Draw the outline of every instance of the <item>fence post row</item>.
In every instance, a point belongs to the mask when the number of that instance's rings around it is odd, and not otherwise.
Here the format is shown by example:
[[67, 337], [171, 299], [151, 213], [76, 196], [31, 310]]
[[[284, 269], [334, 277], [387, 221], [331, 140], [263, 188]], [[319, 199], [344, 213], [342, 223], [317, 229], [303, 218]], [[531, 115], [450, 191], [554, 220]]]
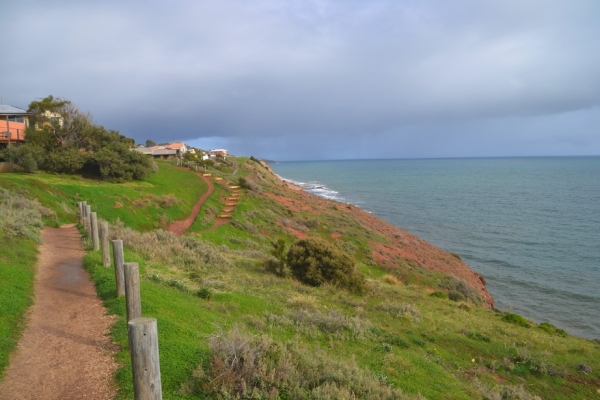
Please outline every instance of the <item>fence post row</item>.
[[134, 389], [134, 395], [136, 400], [162, 400], [162, 392], [158, 346], [157, 323], [156, 318], [136, 318], [128, 322], [128, 335], [132, 366]]
[[[162, 391], [158, 345], [157, 322], [155, 318], [143, 318], [141, 314], [141, 302], [139, 268], [139, 264], [135, 262], [124, 263], [123, 240], [112, 240], [115, 275], [117, 290], [117, 298], [125, 293], [128, 327], [128, 340], [131, 357], [135, 400], [162, 400]], [[84, 202], [78, 203], [80, 219], [91, 234], [94, 251], [98, 249], [101, 240], [103, 264], [106, 268], [110, 266], [109, 243], [109, 227], [106, 221], [98, 223], [97, 212], [91, 212], [91, 207]], [[98, 231], [98, 224], [100, 228], [100, 240]]]
[[116, 286], [117, 298], [125, 294], [125, 289], [124, 266], [124, 257], [123, 240], [112, 240], [113, 248], [113, 257], [115, 273]]
[[103, 221], [99, 223], [100, 231], [100, 239], [102, 250], [103, 267], [110, 267], [111, 263], [110, 254], [109, 235], [109, 231], [108, 222]]
[[125, 291], [126, 295], [127, 321], [141, 317], [141, 302], [140, 289], [139, 266], [137, 262], [128, 262], [124, 264]]

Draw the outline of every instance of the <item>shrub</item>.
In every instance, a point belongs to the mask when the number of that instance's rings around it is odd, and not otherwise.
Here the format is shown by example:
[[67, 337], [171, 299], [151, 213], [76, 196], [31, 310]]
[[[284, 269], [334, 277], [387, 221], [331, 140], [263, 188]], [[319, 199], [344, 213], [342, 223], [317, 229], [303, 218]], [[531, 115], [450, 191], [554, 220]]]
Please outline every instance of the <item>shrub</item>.
[[286, 243], [284, 238], [280, 238], [276, 241], [272, 242], [272, 248], [269, 253], [274, 258], [268, 259], [265, 263], [265, 268], [270, 272], [283, 277], [287, 275], [287, 265], [286, 258], [287, 260], [286, 249]]
[[413, 304], [402, 304], [394, 303], [387, 301], [379, 304], [379, 309], [385, 311], [395, 317], [400, 318], [407, 318], [412, 321], [420, 322], [422, 318], [422, 315], [419, 310], [415, 308]]
[[159, 229], [154, 231], [142, 233], [123, 226], [122, 222], [118, 220], [110, 228], [111, 239], [122, 239], [124, 246], [144, 256], [159, 262], [178, 267], [187, 272], [193, 273], [210, 270], [228, 270], [233, 264], [215, 246], [191, 236], [179, 236]]
[[479, 332], [466, 332], [465, 335], [466, 336], [471, 339], [476, 340], [484, 341], [485, 342], [489, 342], [491, 341], [490, 337], [486, 335]]
[[209, 345], [211, 356], [210, 364], [205, 367], [201, 365], [193, 372], [193, 380], [182, 388], [182, 392], [190, 394], [201, 393], [213, 399], [312, 399], [316, 400], [335, 399], [371, 399], [376, 400], [413, 398], [403, 394], [400, 389], [393, 388], [373, 373], [358, 366], [353, 358], [346, 360], [340, 360], [317, 348], [310, 348], [294, 342], [276, 342], [265, 336], [256, 337], [240, 332], [237, 327], [231, 332], [212, 335], [209, 339]]
[[449, 294], [443, 291], [436, 291], [432, 293], [429, 296], [438, 298], [447, 299]]
[[170, 279], [172, 280], [169, 280], [165, 283], [169, 286], [172, 287], [184, 292], [187, 292], [188, 290], [185, 286], [183, 282], [180, 280]]
[[297, 309], [312, 310], [316, 310], [318, 306], [318, 303], [315, 297], [308, 295], [304, 295], [300, 294], [287, 299], [286, 303]]
[[0, 230], [11, 236], [29, 238], [41, 243], [39, 232], [44, 225], [42, 217], [56, 218], [55, 212], [43, 206], [36, 200], [30, 200], [20, 195], [15, 194], [0, 187]]
[[528, 328], [530, 328], [531, 327], [530, 323], [523, 317], [517, 314], [507, 313], [502, 317], [502, 321], [503, 321]]
[[480, 382], [476, 382], [475, 386], [479, 389], [486, 399], [493, 400], [508, 400], [512, 399], [529, 400], [541, 400], [541, 398], [535, 395], [530, 394], [523, 385], [516, 386], [504, 385], [497, 385], [491, 388], [485, 387]]
[[208, 300], [212, 297], [212, 293], [209, 288], [203, 287], [202, 287], [196, 292], [196, 296], [201, 298], [204, 299]]
[[365, 289], [365, 279], [361, 272], [356, 270], [354, 260], [349, 256], [323, 239], [317, 238], [306, 238], [298, 241], [292, 245], [288, 252], [287, 261], [289, 267], [294, 277], [304, 283], [314, 286], [320, 286], [327, 282], [347, 289], [356, 293], [364, 293]]
[[542, 323], [537, 327], [551, 334], [553, 334], [559, 336], [564, 337], [568, 336], [568, 334], [565, 330], [558, 328], [553, 325], [549, 323], [543, 322], [545, 323]]
[[449, 299], [456, 301], [460, 301], [465, 299], [469, 300], [478, 305], [482, 303], [482, 298], [478, 291], [467, 283], [466, 281], [456, 276], [452, 275], [445, 279], [441, 286], [449, 290]]
[[462, 260], [460, 256], [459, 254], [458, 256], [458, 254], [454, 252], [450, 252], [450, 256], [451, 255], [457, 259], [460, 260]]
[[240, 186], [243, 188], [259, 193], [262, 191], [259, 185], [250, 178], [248, 177], [240, 177], [238, 180]]
[[39, 169], [39, 164], [43, 163], [45, 155], [43, 149], [28, 143], [20, 146], [14, 146], [8, 147], [1, 151], [0, 152], [0, 157], [7, 161], [11, 161], [22, 167], [26, 172], [33, 172]]
[[354, 243], [350, 241], [337, 241], [336, 243], [337, 247], [338, 247], [352, 257], [355, 255], [358, 249], [355, 243]]
[[400, 282], [395, 276], [388, 274], [387, 274], [383, 277], [383, 281], [388, 284], [393, 285], [399, 285], [400, 283]]
[[384, 336], [384, 340], [388, 343], [395, 346], [402, 348], [408, 348], [410, 347], [409, 343], [405, 341], [402, 337], [395, 335], [391, 333], [386, 333]]
[[465, 300], [465, 298], [460, 292], [453, 290], [448, 293], [448, 298], [453, 301], [461, 301]]

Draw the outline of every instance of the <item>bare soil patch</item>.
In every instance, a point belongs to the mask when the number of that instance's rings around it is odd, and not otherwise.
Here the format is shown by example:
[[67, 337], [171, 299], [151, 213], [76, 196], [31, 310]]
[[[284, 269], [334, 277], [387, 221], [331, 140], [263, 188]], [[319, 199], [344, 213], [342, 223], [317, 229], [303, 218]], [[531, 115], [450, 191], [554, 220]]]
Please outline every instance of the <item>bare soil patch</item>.
[[45, 228], [42, 232], [43, 243], [40, 247], [35, 287], [35, 301], [27, 320], [27, 327], [12, 359], [4, 380], [0, 385], [0, 399], [43, 399], [47, 400], [94, 399], [112, 399], [117, 392], [112, 379], [117, 367], [113, 356], [117, 348], [107, 336], [114, 319], [106, 314], [88, 274], [82, 267], [84, 252], [78, 231], [73, 225], [60, 228]]

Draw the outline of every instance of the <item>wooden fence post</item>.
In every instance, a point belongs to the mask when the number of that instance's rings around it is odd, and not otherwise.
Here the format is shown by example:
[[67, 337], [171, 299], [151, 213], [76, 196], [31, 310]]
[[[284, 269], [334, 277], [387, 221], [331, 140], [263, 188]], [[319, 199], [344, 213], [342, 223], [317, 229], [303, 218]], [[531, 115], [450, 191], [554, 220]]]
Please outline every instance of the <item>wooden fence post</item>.
[[128, 262], [124, 264], [125, 291], [126, 297], [127, 321], [141, 317], [141, 300], [140, 289], [139, 266], [137, 262]]
[[82, 224], [83, 218], [83, 204], [80, 200], [80, 202], [77, 202], [77, 213], [78, 219], [80, 224]]
[[113, 257], [115, 272], [116, 288], [117, 294], [117, 298], [125, 294], [124, 268], [124, 259], [123, 240], [112, 240], [113, 248]]
[[100, 227], [100, 239], [102, 250], [103, 267], [110, 267], [111, 263], [110, 256], [109, 233], [109, 229], [108, 222], [103, 221], [99, 223]]
[[156, 318], [136, 318], [128, 322], [128, 331], [129, 347], [131, 356], [134, 388], [134, 396], [135, 400], [162, 400], [162, 392], [158, 346], [157, 323]]
[[98, 226], [97, 213], [95, 212], [91, 212], [91, 227], [93, 250], [95, 251], [99, 250], [100, 246], [99, 245], [99, 239]]
[[85, 216], [87, 220], [87, 223], [85, 227], [88, 237], [91, 237], [91, 206], [86, 203], [85, 208]]

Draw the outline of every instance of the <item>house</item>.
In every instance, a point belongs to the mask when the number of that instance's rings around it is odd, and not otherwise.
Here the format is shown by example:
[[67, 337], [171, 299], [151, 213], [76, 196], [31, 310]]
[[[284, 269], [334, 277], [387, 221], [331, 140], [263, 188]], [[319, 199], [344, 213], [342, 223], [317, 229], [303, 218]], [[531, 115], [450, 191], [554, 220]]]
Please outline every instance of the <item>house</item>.
[[225, 149], [214, 149], [206, 152], [206, 153], [209, 157], [213, 158], [219, 155], [223, 156], [225, 159], [228, 154], [227, 150]]
[[187, 148], [183, 143], [178, 142], [163, 146], [159, 146], [147, 147], [139, 145], [131, 150], [147, 155], [148, 155], [154, 158], [163, 158], [168, 159], [176, 157], [181, 157], [184, 153]]
[[0, 147], [5, 147], [13, 143], [21, 143], [25, 141], [26, 132], [25, 131], [29, 124], [29, 120], [28, 118], [30, 114], [25, 110], [20, 108], [8, 105], [0, 105]]
[[184, 143], [180, 142], [175, 142], [163, 147], [168, 150], [177, 150], [181, 156], [187, 152], [187, 147]]

